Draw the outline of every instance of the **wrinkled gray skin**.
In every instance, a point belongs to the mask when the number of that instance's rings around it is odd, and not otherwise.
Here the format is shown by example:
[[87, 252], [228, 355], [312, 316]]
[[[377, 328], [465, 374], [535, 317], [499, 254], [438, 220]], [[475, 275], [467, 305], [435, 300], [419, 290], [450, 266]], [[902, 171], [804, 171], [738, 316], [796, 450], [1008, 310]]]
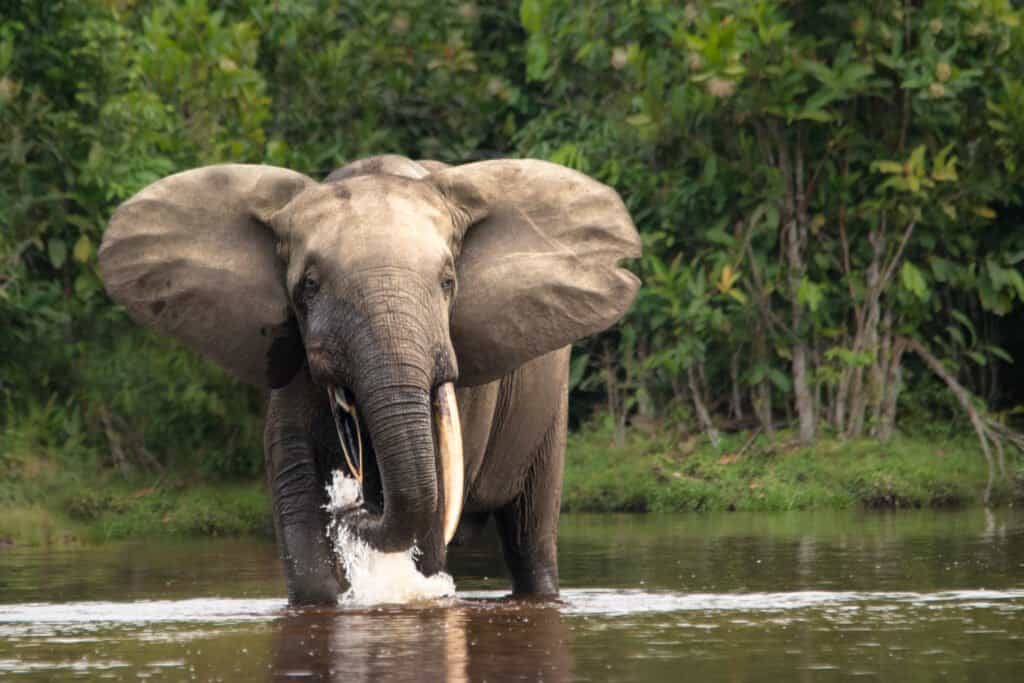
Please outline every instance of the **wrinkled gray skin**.
[[[456, 167], [389, 156], [360, 161], [334, 172], [324, 184], [272, 167], [210, 167], [165, 179], [128, 201], [113, 218], [99, 257], [108, 289], [138, 320], [185, 341], [246, 380], [263, 371], [270, 390], [265, 429], [265, 462], [291, 604], [334, 604], [340, 591], [336, 558], [326, 536], [325, 487], [335, 469], [345, 467], [326, 388], [347, 387], [357, 404], [368, 442], [364, 508], [338, 513], [373, 547], [388, 552], [420, 547], [419, 567], [427, 576], [444, 569], [443, 500], [431, 407], [437, 386], [454, 381], [463, 437], [465, 496], [456, 543], [494, 514], [516, 595], [553, 595], [558, 593], [557, 531], [566, 431], [569, 342], [613, 323], [631, 302], [639, 282], [614, 262], [639, 254], [638, 239], [616, 193], [578, 174], [544, 162], [492, 162]], [[260, 252], [236, 263], [209, 256], [224, 244], [244, 255], [268, 235], [277, 255]], [[236, 341], [250, 325], [248, 307], [260, 327], [263, 347]], [[579, 237], [559, 236], [560, 225], [580, 222]], [[508, 192], [539, 173], [537, 187]], [[574, 196], [583, 198], [564, 216], [557, 211]], [[611, 221], [614, 225], [603, 238], [592, 225]], [[265, 268], [279, 268], [278, 276], [253, 280]], [[233, 303], [223, 287], [238, 287], [242, 299]], [[254, 369], [250, 357], [266, 358], [264, 367]]]
[[[527, 363], [501, 380], [456, 391], [463, 428], [467, 496], [455, 543], [459, 543], [494, 514], [516, 594], [558, 594], [557, 529], [566, 431], [568, 347]], [[325, 485], [331, 470], [341, 462], [333, 421], [323, 392], [304, 369], [287, 387], [272, 392], [265, 433], [267, 475], [274, 500], [275, 521], [285, 563], [292, 604], [334, 603], [339, 592], [332, 553], [323, 531], [327, 523]], [[440, 515], [434, 471], [420, 472], [424, 452], [431, 450], [428, 388], [422, 385], [405, 388], [388, 370], [373, 368], [366, 380], [379, 400], [380, 410], [367, 414], [367, 422], [377, 438], [393, 424], [395, 451], [379, 456], [380, 468], [409, 486], [401, 488], [399, 503], [388, 507], [395, 520], [357, 513], [348, 523], [358, 522], [367, 541], [384, 551], [405, 550], [416, 539], [422, 553], [417, 563], [426, 576], [444, 569], [446, 549], [440, 534]], [[428, 371], [445, 373], [442, 365]]]

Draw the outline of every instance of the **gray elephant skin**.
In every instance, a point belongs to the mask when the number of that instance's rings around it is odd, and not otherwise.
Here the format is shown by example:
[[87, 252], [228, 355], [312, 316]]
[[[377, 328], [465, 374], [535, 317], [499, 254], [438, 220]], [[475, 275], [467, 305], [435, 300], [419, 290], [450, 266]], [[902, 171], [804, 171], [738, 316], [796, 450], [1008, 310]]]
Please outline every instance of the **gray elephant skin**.
[[155, 182], [121, 205], [111, 218], [98, 258], [107, 291], [135, 320], [183, 342], [243, 380], [268, 390], [264, 440], [266, 473], [291, 604], [334, 604], [340, 591], [338, 563], [327, 537], [326, 485], [337, 468], [361, 479], [364, 504], [335, 514], [373, 548], [389, 552], [419, 547], [418, 568], [427, 576], [444, 569], [448, 542], [459, 542], [494, 516], [516, 595], [554, 595], [558, 593], [557, 532], [566, 436], [570, 343], [611, 326], [632, 303], [640, 283], [620, 262], [640, 255], [640, 240], [617, 192], [576, 171], [545, 161], [501, 159], [454, 166], [388, 155], [355, 161], [319, 182], [295, 171], [264, 165], [215, 165], [179, 173]]

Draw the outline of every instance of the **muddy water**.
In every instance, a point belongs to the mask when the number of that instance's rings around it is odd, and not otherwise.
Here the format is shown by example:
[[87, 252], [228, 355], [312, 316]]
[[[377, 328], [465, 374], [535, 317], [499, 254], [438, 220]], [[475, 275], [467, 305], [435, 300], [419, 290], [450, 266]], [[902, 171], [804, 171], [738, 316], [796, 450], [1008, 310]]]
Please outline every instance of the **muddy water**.
[[420, 606], [291, 611], [283, 604], [283, 585], [273, 545], [262, 541], [208, 541], [117, 544], [76, 550], [8, 550], [0, 552], [0, 680], [323, 680], [356, 681], [603, 680], [670, 681], [767, 680], [1024, 681], [1024, 514], [1009, 509], [991, 514], [979, 510], [947, 513], [636, 516], [570, 516], [563, 521], [561, 550], [564, 593], [562, 603], [526, 604], [502, 599], [507, 588], [494, 543], [487, 538], [456, 553], [451, 561], [458, 597]]

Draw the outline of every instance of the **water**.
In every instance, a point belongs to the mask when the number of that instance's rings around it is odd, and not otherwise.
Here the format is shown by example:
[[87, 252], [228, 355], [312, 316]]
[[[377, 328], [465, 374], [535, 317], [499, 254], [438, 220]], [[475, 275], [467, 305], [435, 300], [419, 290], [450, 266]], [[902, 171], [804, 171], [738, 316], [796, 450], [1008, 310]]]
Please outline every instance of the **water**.
[[[439, 572], [427, 578], [419, 572], [415, 564], [419, 551], [416, 546], [404, 552], [382, 553], [372, 548], [343, 523], [332, 521], [327, 531], [342, 565], [344, 574], [349, 586], [338, 601], [344, 606], [366, 606], [382, 604], [407, 603], [454, 596], [455, 588], [452, 577], [447, 572]], [[341, 471], [336, 471], [327, 489], [330, 510], [338, 511], [362, 504], [361, 486], [356, 479], [346, 477]]]
[[452, 554], [451, 563], [458, 596], [409, 607], [288, 610], [274, 545], [264, 541], [219, 540], [120, 544], [71, 550], [8, 550], [0, 552], [0, 680], [427, 680], [668, 681], [769, 680], [1012, 681], [1024, 679], [1024, 513], [976, 510], [955, 512], [642, 516], [569, 516], [562, 526], [563, 602], [534, 604], [505, 600], [507, 585], [492, 536]]

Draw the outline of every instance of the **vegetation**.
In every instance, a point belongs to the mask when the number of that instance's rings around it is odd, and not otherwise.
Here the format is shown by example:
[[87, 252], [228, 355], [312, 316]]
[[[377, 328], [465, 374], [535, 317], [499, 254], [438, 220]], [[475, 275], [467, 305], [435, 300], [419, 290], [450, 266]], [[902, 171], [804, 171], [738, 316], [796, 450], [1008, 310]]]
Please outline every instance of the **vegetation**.
[[[320, 177], [351, 159], [386, 151], [456, 163], [497, 156], [537, 156], [575, 167], [618, 188], [644, 237], [645, 257], [634, 265], [646, 284], [623, 325], [578, 347], [572, 373], [574, 426], [604, 412], [620, 452], [648, 454], [616, 459], [640, 477], [657, 454], [678, 451], [664, 436], [685, 428], [702, 432], [708, 463], [729, 455], [756, 433], [755, 447], [787, 455], [748, 459], [783, 467], [794, 458], [824, 467], [836, 452], [851, 467], [798, 500], [868, 500], [850, 486], [857, 471], [933, 466], [906, 447], [940, 424], [975, 436], [974, 456], [997, 500], [1015, 478], [1024, 374], [1011, 362], [1024, 346], [1024, 229], [1020, 226], [1024, 139], [1024, 32], [1022, 13], [1008, 0], [860, 0], [856, 2], [536, 0], [494, 7], [450, 0], [348, 3], [340, 0], [58, 0], [5, 4], [0, 15], [0, 366], [0, 475], [6, 483], [51, 470], [130, 494], [157, 481], [252, 480], [261, 471], [260, 395], [174, 345], [140, 330], [106, 297], [96, 272], [96, 249], [112, 208], [149, 182], [177, 170], [220, 161], [269, 162]], [[54, 488], [44, 509], [3, 483], [0, 506], [18, 508], [29, 521], [53, 510]], [[596, 507], [574, 469], [590, 461], [575, 457], [570, 464], [569, 508]], [[642, 494], [649, 509], [695, 507], [678, 497]], [[652, 477], [642, 490], [678, 491], [682, 485]], [[628, 431], [630, 424], [663, 435], [654, 440]], [[972, 458], [967, 440], [947, 450]], [[773, 446], [791, 439], [803, 445], [794, 451]], [[730, 481], [726, 467], [706, 471]], [[975, 500], [957, 487], [956, 500]]]
[[[613, 423], [607, 419], [571, 436], [563, 497], [563, 511], [575, 512], [781, 511], [819, 509], [953, 507], [981, 503], [987, 485], [987, 468], [973, 440], [945, 433], [942, 439], [898, 436], [885, 443], [869, 438], [841, 440], [822, 438], [811, 448], [800, 444], [796, 434], [780, 434], [778, 438], [741, 434], [724, 435], [716, 448], [698, 435], [647, 435], [634, 429], [621, 447], [613, 443]], [[991, 493], [992, 502], [1010, 504], [1024, 500], [1024, 476], [1014, 481], [999, 481]]]
[[[949, 431], [914, 437], [899, 436], [884, 444], [869, 438], [850, 440], [820, 439], [814, 448], [802, 447], [791, 433], [783, 433], [770, 440], [762, 434], [725, 434], [716, 448], [700, 434], [672, 432], [652, 435], [631, 429], [623, 446], [615, 446], [613, 421], [606, 415], [570, 435], [563, 502], [565, 512], [700, 512], [953, 507], [981, 503], [988, 475], [974, 441]], [[103, 541], [132, 537], [272, 535], [268, 496], [261, 481], [195, 483], [173, 473], [158, 479], [137, 474], [124, 477], [115, 470], [87, 471], [56, 467], [53, 459], [31, 459], [32, 467], [9, 476], [1, 489], [0, 545], [43, 545]], [[993, 491], [994, 503], [1024, 503], [1024, 473], [1011, 482], [999, 481]]]

